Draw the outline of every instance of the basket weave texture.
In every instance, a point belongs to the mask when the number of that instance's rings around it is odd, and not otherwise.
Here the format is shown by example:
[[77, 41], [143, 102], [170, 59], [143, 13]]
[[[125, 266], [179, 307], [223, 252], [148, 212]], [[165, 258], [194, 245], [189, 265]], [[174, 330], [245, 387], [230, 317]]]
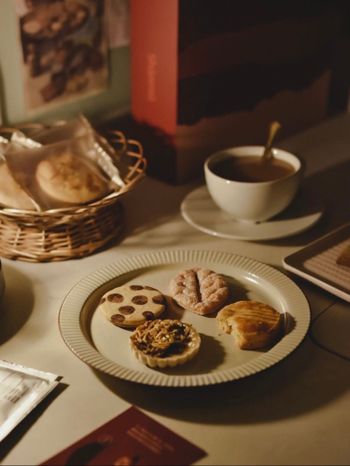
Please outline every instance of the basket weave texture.
[[126, 168], [126, 174], [123, 178], [125, 185], [120, 191], [111, 193], [100, 199], [86, 204], [72, 207], [53, 209], [41, 212], [0, 207], [0, 256], [15, 260], [15, 259], [34, 262], [59, 261], [86, 256], [102, 248], [118, 236], [123, 227], [123, 209], [120, 201], [121, 197], [134, 188], [145, 174], [146, 164], [142, 146], [138, 141], [126, 138], [121, 131], [109, 131], [105, 138], [114, 151], [113, 157], [117, 166], [121, 160]]

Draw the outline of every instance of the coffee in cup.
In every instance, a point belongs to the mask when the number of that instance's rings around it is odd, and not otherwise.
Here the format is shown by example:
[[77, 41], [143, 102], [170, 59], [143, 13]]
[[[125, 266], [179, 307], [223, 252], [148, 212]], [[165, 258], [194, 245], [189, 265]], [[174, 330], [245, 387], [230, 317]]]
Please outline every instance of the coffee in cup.
[[265, 162], [262, 162], [261, 157], [253, 155], [252, 156], [235, 157], [228, 157], [218, 161], [211, 168], [215, 174], [221, 177], [232, 181], [249, 182], [259, 182], [270, 181], [287, 176], [294, 172], [294, 167], [288, 162], [273, 157], [269, 160]]
[[206, 182], [209, 193], [217, 206], [229, 214], [235, 219], [241, 221], [259, 222], [267, 220], [281, 212], [291, 203], [298, 189], [301, 176], [301, 164], [299, 159], [292, 153], [279, 149], [273, 149], [273, 157], [266, 161], [261, 160], [264, 150], [264, 146], [242, 146], [221, 151], [210, 156], [205, 162], [204, 169]]

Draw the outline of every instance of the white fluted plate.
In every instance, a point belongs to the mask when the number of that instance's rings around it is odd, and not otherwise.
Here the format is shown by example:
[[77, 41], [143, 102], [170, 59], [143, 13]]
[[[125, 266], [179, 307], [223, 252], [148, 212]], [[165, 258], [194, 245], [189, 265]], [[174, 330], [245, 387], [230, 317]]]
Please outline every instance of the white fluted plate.
[[227, 213], [218, 208], [210, 196], [206, 186], [205, 185], [191, 191], [185, 198], [181, 205], [181, 213], [186, 222], [195, 228], [205, 233], [218, 237], [249, 241], [265, 241], [283, 238], [295, 235], [303, 232], [307, 230], [317, 223], [321, 218], [323, 214], [323, 207], [318, 200], [305, 192], [301, 191], [293, 202], [287, 209], [277, 216], [267, 221], [258, 223], [242, 222], [236, 221]]
[[[73, 353], [90, 366], [103, 372], [130, 381], [149, 385], [166, 386], [199, 386], [215, 384], [240, 379], [261, 371], [277, 363], [293, 351], [302, 341], [309, 327], [310, 317], [309, 305], [303, 293], [292, 280], [282, 273], [267, 265], [245, 257], [225, 252], [198, 250], [173, 249], [159, 251], [122, 259], [91, 274], [76, 284], [63, 301], [59, 316], [59, 325], [62, 337]], [[219, 334], [216, 318], [197, 315], [189, 311], [175, 308], [168, 312], [168, 317], [179, 318], [193, 325], [201, 335], [202, 342], [200, 351], [195, 358], [184, 365], [173, 369], [159, 370], [146, 367], [135, 358], [129, 348], [130, 331], [115, 326], [108, 322], [96, 308], [102, 295], [108, 290], [126, 283], [131, 283], [155, 287], [166, 295], [170, 280], [180, 271], [195, 266], [209, 268], [225, 276], [231, 286], [232, 301], [243, 299], [252, 299], [264, 302], [272, 306], [284, 314], [285, 328], [284, 335], [278, 343], [267, 351], [245, 351], [238, 349], [232, 336]]]

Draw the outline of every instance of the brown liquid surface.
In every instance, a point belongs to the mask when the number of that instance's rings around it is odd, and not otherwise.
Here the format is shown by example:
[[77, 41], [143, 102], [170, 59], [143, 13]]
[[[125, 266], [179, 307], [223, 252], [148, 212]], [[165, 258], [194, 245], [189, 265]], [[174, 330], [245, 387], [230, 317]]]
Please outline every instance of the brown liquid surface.
[[284, 161], [273, 158], [266, 162], [262, 162], [261, 156], [243, 156], [241, 157], [228, 157], [213, 164], [211, 167], [212, 172], [219, 176], [232, 181], [253, 182], [258, 182], [269, 181], [281, 178], [291, 174], [295, 171], [292, 165]]

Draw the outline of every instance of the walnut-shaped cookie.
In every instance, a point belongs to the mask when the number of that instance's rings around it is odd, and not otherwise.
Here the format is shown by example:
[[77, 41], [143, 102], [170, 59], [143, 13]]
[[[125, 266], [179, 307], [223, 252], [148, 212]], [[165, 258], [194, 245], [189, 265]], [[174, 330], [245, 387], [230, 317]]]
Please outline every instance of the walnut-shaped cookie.
[[166, 307], [166, 300], [163, 294], [158, 290], [153, 287], [135, 284], [128, 284], [113, 289], [105, 293], [102, 297], [98, 308], [110, 322], [117, 326], [128, 328], [134, 328], [146, 321], [153, 320], [159, 317], [164, 311]]
[[211, 314], [224, 306], [229, 296], [229, 288], [227, 283], [222, 276], [211, 270], [196, 267], [182, 271], [170, 282], [170, 293], [174, 300], [182, 307], [201, 315]]

